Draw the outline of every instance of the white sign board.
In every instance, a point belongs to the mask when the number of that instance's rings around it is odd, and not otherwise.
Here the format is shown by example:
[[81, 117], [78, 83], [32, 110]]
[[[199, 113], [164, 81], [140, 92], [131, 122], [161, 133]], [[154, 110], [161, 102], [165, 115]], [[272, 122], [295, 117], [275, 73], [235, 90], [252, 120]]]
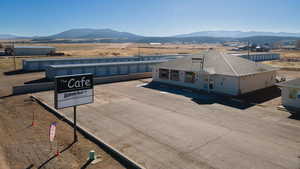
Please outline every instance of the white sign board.
[[81, 75], [76, 75], [64, 76], [56, 77], [55, 82], [55, 108], [58, 109], [80, 105], [92, 103], [94, 99], [93, 82], [93, 78], [92, 74], [79, 74]]

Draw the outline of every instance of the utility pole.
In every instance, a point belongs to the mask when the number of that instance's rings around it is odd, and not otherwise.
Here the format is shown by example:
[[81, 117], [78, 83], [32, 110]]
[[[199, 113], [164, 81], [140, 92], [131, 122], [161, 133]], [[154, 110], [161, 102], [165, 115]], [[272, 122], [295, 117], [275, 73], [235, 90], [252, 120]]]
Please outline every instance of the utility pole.
[[248, 52], [248, 59], [250, 56], [250, 45], [249, 47], [250, 43], [248, 39], [248, 48], [247, 46]]
[[14, 70], [18, 69], [17, 68], [16, 63], [16, 57], [14, 47], [15, 49], [14, 45], [14, 41], [13, 40], [12, 51], [14, 63]]
[[77, 106], [73, 106], [74, 113], [73, 117], [74, 119], [74, 123], [73, 124], [74, 126], [73, 125], [74, 130], [74, 143], [78, 141], [77, 130]]
[[138, 44], [138, 55], [140, 58], [140, 46]]

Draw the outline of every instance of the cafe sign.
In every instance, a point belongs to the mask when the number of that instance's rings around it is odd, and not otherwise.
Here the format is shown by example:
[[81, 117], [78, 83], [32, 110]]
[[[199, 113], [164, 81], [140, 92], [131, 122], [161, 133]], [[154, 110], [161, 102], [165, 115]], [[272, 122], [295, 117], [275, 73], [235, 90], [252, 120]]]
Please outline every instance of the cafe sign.
[[93, 103], [94, 98], [93, 83], [93, 75], [91, 74], [77, 74], [75, 75], [59, 76], [55, 78], [55, 96], [54, 100], [56, 109], [61, 109], [63, 108], [86, 104]]

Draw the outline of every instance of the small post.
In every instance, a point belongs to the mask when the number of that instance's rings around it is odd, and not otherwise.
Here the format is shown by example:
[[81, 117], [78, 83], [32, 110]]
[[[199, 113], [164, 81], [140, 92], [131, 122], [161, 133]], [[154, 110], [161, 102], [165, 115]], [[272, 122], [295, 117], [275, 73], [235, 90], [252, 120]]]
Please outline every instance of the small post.
[[33, 110], [33, 112], [32, 116], [33, 114], [32, 119], [32, 126], [35, 126], [35, 114]]
[[74, 143], [78, 141], [77, 132], [77, 127], [76, 120], [77, 122], [76, 117], [76, 110], [77, 106], [72, 107], [74, 108], [74, 127], [73, 125], [74, 129]]
[[248, 59], [250, 56], [250, 43], [248, 39]]
[[17, 68], [16, 61], [15, 48], [14, 42], [13, 41], [12, 50], [13, 56], [14, 66], [14, 70], [18, 69]]
[[96, 155], [94, 150], [91, 150], [89, 153], [89, 160], [93, 161], [94, 160], [96, 159]]

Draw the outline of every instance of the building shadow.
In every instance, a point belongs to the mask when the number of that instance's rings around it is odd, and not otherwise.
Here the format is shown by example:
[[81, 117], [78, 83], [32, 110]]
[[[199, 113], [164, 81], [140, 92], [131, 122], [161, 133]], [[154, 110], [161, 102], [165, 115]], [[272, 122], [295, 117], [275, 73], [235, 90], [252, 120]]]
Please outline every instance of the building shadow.
[[162, 92], [166, 92], [184, 96], [189, 98], [193, 101], [198, 104], [212, 104], [216, 103], [236, 108], [241, 109], [246, 109], [256, 105], [256, 104], [260, 104], [269, 100], [271, 100], [275, 98], [280, 97], [281, 93], [280, 94], [280, 89], [276, 87], [272, 87], [260, 90], [243, 95], [239, 96], [232, 96], [215, 93], [211, 92], [212, 93], [209, 93], [205, 91], [197, 90], [189, 88], [181, 87], [173, 85], [161, 83], [159, 82], [151, 82], [146, 85], [143, 86], [143, 87], [155, 90], [158, 90]]
[[247, 102], [251, 103], [260, 104], [273, 99], [281, 96], [281, 90], [277, 86], [273, 86], [271, 87], [270, 87], [263, 89], [252, 92], [239, 96], [235, 97], [238, 99], [245, 100]]
[[22, 69], [18, 69], [16, 70], [15, 70], [4, 72], [4, 75], [11, 76], [9, 75], [14, 75], [23, 74], [30, 73], [41, 72], [43, 71], [27, 71]]
[[23, 83], [25, 84], [31, 84], [38, 83], [51, 82], [51, 81], [45, 78], [42, 78], [33, 80], [29, 81]]
[[300, 120], [300, 112], [295, 112], [291, 113], [291, 114], [288, 118], [295, 120]]

